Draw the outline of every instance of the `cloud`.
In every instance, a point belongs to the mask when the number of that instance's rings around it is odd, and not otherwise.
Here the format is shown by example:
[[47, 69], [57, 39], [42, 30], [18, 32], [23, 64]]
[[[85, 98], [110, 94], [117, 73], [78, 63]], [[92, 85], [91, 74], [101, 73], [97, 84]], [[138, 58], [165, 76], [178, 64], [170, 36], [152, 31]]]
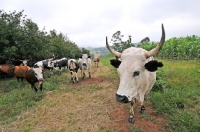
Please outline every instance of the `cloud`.
[[148, 36], [152, 41], [159, 41], [161, 34], [161, 25], [163, 22], [166, 32], [166, 39], [173, 37], [178, 37], [190, 35], [200, 35], [200, 15], [199, 17], [200, 8], [197, 6], [200, 5], [200, 1], [192, 0], [188, 1], [184, 0], [167, 0], [153, 0], [149, 1], [143, 0], [125, 0], [121, 1], [101, 0], [102, 1], [86, 0], [82, 1], [78, 0], [62, 0], [58, 1], [40, 0], [20, 0], [16, 1], [6, 0], [2, 0], [1, 3], [0, 8], [5, 10], [6, 12], [15, 10], [18, 11], [24, 10], [24, 15], [27, 15], [27, 18], [31, 18], [42, 30], [43, 26], [48, 31], [55, 29], [58, 32], [62, 32], [63, 34], [67, 34], [70, 39], [75, 42], [78, 46], [83, 47], [91, 46], [92, 47], [98, 47], [105, 46], [105, 38], [107, 35], [109, 40], [115, 32], [120, 30], [125, 37], [132, 36], [132, 42], [140, 42], [143, 38]]

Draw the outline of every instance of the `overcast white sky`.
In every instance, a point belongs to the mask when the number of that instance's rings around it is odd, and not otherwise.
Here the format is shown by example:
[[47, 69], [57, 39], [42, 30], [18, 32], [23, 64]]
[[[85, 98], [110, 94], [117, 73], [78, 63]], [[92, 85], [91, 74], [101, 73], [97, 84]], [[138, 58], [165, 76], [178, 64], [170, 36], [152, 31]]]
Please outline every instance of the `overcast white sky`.
[[109, 41], [112, 36], [116, 31], [120, 30], [123, 35], [128, 38], [128, 34], [132, 36], [132, 43], [140, 42], [144, 37], [149, 37], [151, 41], [159, 41], [161, 36], [161, 24], [163, 23], [165, 28], [166, 36], [166, 40], [175, 37], [184, 37], [188, 35], [195, 35], [200, 36], [200, 0], [53, 0], [0, 0], [0, 8], [7, 12], [16, 10], [18, 12], [24, 10], [24, 14], [39, 26], [41, 31], [44, 26], [48, 32], [54, 29], [59, 33], [67, 34], [70, 40], [74, 41], [79, 47], [100, 47], [105, 46], [105, 39], [107, 35]]

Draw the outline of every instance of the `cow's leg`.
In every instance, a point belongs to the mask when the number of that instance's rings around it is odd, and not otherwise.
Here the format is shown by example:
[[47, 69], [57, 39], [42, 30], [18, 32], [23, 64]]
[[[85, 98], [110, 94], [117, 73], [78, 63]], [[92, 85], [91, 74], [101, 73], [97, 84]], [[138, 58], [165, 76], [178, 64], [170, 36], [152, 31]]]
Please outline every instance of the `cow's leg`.
[[73, 79], [73, 72], [74, 71], [70, 70], [71, 78], [72, 81]]
[[42, 92], [42, 87], [43, 83], [41, 83], [40, 85], [40, 89]]
[[77, 84], [79, 82], [77, 74], [77, 72], [75, 72]]
[[36, 93], [37, 91], [37, 89], [35, 85], [33, 84], [31, 85], [33, 90], [33, 87]]
[[144, 94], [140, 94], [141, 107], [141, 111], [139, 111], [143, 114], [147, 113], [146, 112], [146, 110], [144, 104]]
[[50, 76], [53, 75], [53, 71], [54, 70], [50, 69], [49, 68]]
[[62, 67], [59, 67], [59, 68], [58, 72], [59, 70], [58, 74], [61, 75], [61, 73]]
[[83, 68], [82, 71], [82, 81], [85, 77], [85, 72]]
[[77, 72], [73, 71], [73, 83], [75, 83], [76, 79], [76, 73]]
[[134, 105], [136, 101], [135, 97], [134, 99], [133, 97], [130, 105], [129, 117], [128, 121], [130, 121], [128, 122], [134, 124], [135, 121], [134, 116]]
[[88, 70], [89, 78], [91, 78], [90, 69], [90, 67]]

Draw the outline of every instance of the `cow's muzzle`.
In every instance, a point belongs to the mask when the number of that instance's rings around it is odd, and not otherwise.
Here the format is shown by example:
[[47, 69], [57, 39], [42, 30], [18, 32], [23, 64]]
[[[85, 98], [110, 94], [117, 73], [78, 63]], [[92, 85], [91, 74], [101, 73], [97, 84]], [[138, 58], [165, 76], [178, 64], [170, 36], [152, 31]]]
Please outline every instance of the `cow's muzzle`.
[[128, 103], [129, 101], [127, 97], [125, 96], [123, 96], [116, 94], [116, 100], [121, 103]]
[[41, 85], [43, 82], [43, 78], [41, 78], [38, 80], [38, 84]]
[[81, 64], [84, 66], [86, 66], [86, 63]]

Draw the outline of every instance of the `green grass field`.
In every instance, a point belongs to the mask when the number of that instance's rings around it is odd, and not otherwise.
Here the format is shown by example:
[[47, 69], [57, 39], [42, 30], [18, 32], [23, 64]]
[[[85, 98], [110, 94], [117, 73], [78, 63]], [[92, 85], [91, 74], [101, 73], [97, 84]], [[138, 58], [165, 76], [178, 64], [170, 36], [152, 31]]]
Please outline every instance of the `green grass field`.
[[151, 100], [156, 109], [156, 111], [165, 115], [170, 119], [166, 125], [168, 131], [169, 130], [175, 132], [180, 131], [189, 132], [200, 131], [200, 94], [199, 90], [200, 86], [200, 74], [197, 69], [200, 69], [200, 62], [196, 60], [187, 61], [173, 60], [160, 60], [164, 63], [164, 67], [158, 71], [162, 72], [162, 79], [165, 83], [163, 92], [151, 92]]
[[[15, 131], [47, 132], [64, 131], [93, 131], [104, 132], [121, 131], [117, 126], [122, 117], [115, 116], [111, 113], [116, 113], [117, 109], [123, 109], [125, 114], [123, 122], [125, 129], [123, 130], [141, 132], [145, 131], [145, 126], [140, 126], [129, 124], [127, 121], [126, 113], [128, 113], [129, 105], [126, 105], [117, 103], [114, 96], [119, 83], [118, 75], [115, 68], [111, 67], [109, 60], [115, 57], [107, 57], [105, 58], [101, 58], [101, 64], [99, 68], [93, 68], [91, 81], [88, 79], [81, 81], [77, 84], [72, 84], [70, 78], [70, 73], [65, 71], [60, 77], [56, 73], [50, 78], [48, 78], [48, 72], [45, 76], [44, 88], [43, 92], [36, 93], [26, 81], [18, 83], [16, 79], [0, 80], [0, 131], [10, 132]], [[147, 104], [152, 106], [154, 114], [158, 114], [159, 117], [164, 117], [164, 123], [159, 126], [162, 127], [162, 131], [171, 132], [200, 132], [200, 89], [200, 72], [197, 71], [200, 69], [200, 62], [196, 60], [187, 61], [185, 60], [158, 60], [163, 62], [164, 67], [159, 69], [157, 73], [157, 81], [147, 99]], [[147, 115], [137, 117], [143, 120], [156, 124], [156, 117], [149, 116], [147, 112]], [[118, 114], [122, 115], [123, 113]]]

